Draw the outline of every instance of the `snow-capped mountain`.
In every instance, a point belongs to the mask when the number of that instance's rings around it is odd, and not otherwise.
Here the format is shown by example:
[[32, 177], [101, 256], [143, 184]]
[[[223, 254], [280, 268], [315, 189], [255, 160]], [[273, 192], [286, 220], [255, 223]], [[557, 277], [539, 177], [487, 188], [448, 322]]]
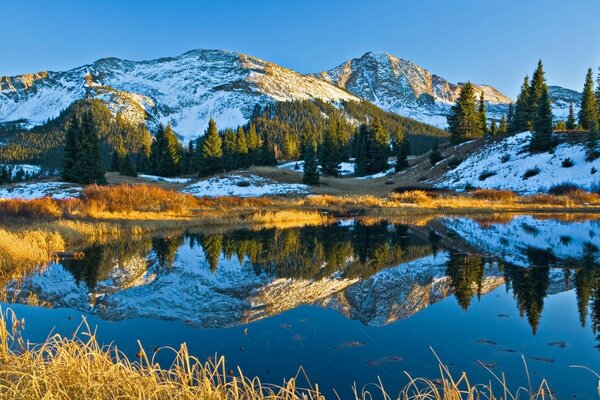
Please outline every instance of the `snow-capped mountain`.
[[[342, 88], [359, 97], [375, 104], [384, 110], [392, 112], [443, 128], [447, 126], [446, 117], [459, 94], [464, 83], [452, 83], [440, 76], [436, 75], [414, 63], [389, 54], [368, 52], [362, 56], [349, 60], [334, 68], [315, 75]], [[550, 96], [553, 103], [553, 112], [556, 119], [566, 120], [570, 103], [574, 105], [575, 113], [578, 110], [581, 94], [576, 91], [557, 86], [549, 86]], [[475, 84], [475, 90], [478, 94], [483, 91], [487, 109], [488, 117], [498, 120], [508, 112], [508, 106], [512, 100], [492, 86], [481, 84]]]
[[[114, 58], [106, 58], [68, 71], [58, 72], [42, 72], [11, 77], [0, 77], [0, 123], [21, 120], [29, 127], [39, 125], [56, 116], [76, 100], [87, 98], [103, 98], [114, 112], [122, 112], [130, 121], [138, 123], [145, 122], [154, 127], [160, 123], [170, 123], [184, 140], [203, 134], [211, 115], [220, 128], [235, 127], [246, 122], [256, 104], [299, 99], [320, 99], [330, 102], [365, 99], [388, 111], [440, 127], [446, 127], [446, 116], [459, 93], [462, 85], [452, 83], [411, 62], [387, 54], [367, 53], [361, 57], [350, 60], [335, 68], [318, 74], [304, 75], [269, 62], [245, 54], [219, 50], [193, 50], [179, 56], [146, 61], [131, 61]], [[488, 115], [499, 120], [507, 111], [511, 99], [489, 85], [476, 85], [477, 92], [483, 91], [487, 104]], [[570, 102], [578, 104], [579, 92], [554, 86], [550, 88], [556, 118], [566, 119]]]
[[333, 85], [312, 76], [303, 75], [275, 64], [243, 54], [218, 50], [194, 50], [177, 57], [138, 62], [112, 58], [101, 59], [91, 64], [63, 72], [45, 72], [9, 77], [0, 77], [0, 122], [4, 122], [25, 119], [28, 126], [40, 125], [50, 118], [55, 117], [74, 101], [84, 98], [99, 98], [105, 100], [113, 111], [121, 111], [133, 122], [148, 121], [151, 126], [160, 123], [171, 123], [182, 137], [189, 138], [203, 134], [210, 117], [214, 117], [219, 127], [233, 127], [246, 122], [256, 104], [263, 104], [274, 101], [317, 98], [327, 101], [356, 100], [360, 99]]
[[[375, 104], [384, 109], [392, 112], [440, 127], [447, 127], [446, 116], [459, 94], [462, 84], [455, 84], [411, 62], [388, 54], [368, 52], [359, 58], [354, 58], [332, 69], [315, 75]], [[499, 119], [506, 111], [511, 99], [489, 85], [475, 85], [476, 93], [483, 91], [490, 117]]]

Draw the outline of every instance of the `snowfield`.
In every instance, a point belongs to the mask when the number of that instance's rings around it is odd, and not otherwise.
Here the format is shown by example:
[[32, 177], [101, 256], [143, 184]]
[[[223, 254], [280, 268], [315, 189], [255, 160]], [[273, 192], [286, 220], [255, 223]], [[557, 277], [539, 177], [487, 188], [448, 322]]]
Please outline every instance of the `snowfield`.
[[[486, 146], [466, 159], [455, 169], [447, 172], [440, 178], [432, 182], [436, 187], [463, 190], [468, 186], [487, 189], [500, 189], [511, 190], [524, 194], [529, 194], [545, 192], [552, 186], [563, 183], [571, 183], [586, 189], [590, 189], [600, 184], [600, 174], [594, 171], [600, 171], [600, 159], [587, 163], [584, 145], [563, 143], [556, 147], [553, 154], [545, 153], [529, 154], [528, 147], [532, 132], [522, 132], [496, 143]], [[523, 178], [526, 171], [539, 171], [537, 174], [528, 178]], [[574, 164], [570, 167], [565, 167], [562, 162], [567, 159], [571, 159]]]
[[211, 197], [226, 196], [249, 197], [255, 197], [271, 195], [292, 194], [307, 194], [309, 187], [306, 185], [300, 184], [278, 183], [259, 176], [250, 174], [251, 175], [231, 175], [223, 177], [215, 177], [189, 185], [182, 190], [182, 192], [191, 194], [197, 197]]
[[82, 190], [81, 187], [69, 183], [61, 182], [33, 182], [29, 183], [21, 183], [9, 186], [0, 186], [0, 200], [21, 199], [37, 199], [50, 196], [55, 199], [61, 199], [74, 198], [79, 196]]
[[[304, 163], [303, 159], [298, 161], [292, 161], [279, 165], [278, 168], [285, 169], [292, 171], [296, 171], [302, 173], [303, 173]], [[351, 175], [355, 173], [355, 168], [354, 159], [350, 159], [348, 162], [344, 162], [340, 163], [340, 176], [346, 176]], [[298, 169], [295, 168], [298, 166]]]

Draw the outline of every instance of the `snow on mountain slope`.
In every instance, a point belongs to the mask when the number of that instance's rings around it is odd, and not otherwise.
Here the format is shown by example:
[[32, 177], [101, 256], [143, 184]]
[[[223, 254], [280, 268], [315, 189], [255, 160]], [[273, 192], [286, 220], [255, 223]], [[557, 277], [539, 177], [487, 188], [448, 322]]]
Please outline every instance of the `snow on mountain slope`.
[[565, 222], [545, 219], [537, 219], [531, 216], [517, 216], [507, 223], [481, 224], [471, 219], [465, 218], [446, 218], [443, 222], [446, 227], [456, 233], [464, 240], [478, 249], [485, 254], [490, 254], [512, 264], [523, 267], [531, 266], [529, 249], [533, 248], [549, 252], [554, 259], [564, 261], [581, 259], [587, 256], [591, 256], [595, 262], [600, 262], [600, 256], [597, 251], [600, 246], [600, 221]]
[[[485, 146], [461, 162], [459, 166], [449, 171], [433, 182], [434, 186], [459, 190], [463, 190], [468, 186], [489, 189], [505, 189], [527, 194], [547, 191], [551, 186], [563, 183], [571, 183], [587, 189], [597, 186], [600, 181], [600, 175], [594, 171], [600, 171], [600, 158], [591, 162], [586, 161], [585, 149], [582, 144], [563, 143], [557, 146], [552, 154], [547, 152], [532, 154], [527, 150], [531, 137], [531, 132], [523, 132], [494, 143]], [[567, 159], [571, 159], [574, 164], [570, 167], [563, 167], [563, 161]], [[528, 178], [524, 178], [525, 172], [537, 170], [537, 174]]]
[[91, 64], [63, 72], [44, 72], [13, 77], [0, 77], [0, 122], [4, 122], [25, 119], [28, 126], [38, 125], [57, 115], [72, 102], [79, 99], [91, 97], [105, 100], [113, 111], [121, 111], [133, 122], [149, 121], [151, 125], [171, 123], [177, 132], [185, 138], [197, 136], [203, 133], [211, 116], [215, 118], [220, 128], [233, 127], [245, 123], [257, 103], [263, 104], [274, 101], [318, 98], [326, 101], [359, 100], [354, 96], [329, 83], [244, 54], [218, 50], [194, 50], [177, 57], [137, 62], [111, 58], [101, 59]]
[[572, 103], [576, 119], [579, 112], [582, 93], [569, 89], [557, 86], [549, 86], [549, 93], [552, 103], [553, 113], [556, 120], [567, 120], [569, 113], [569, 107]]
[[[462, 85], [450, 83], [445, 79], [409, 61], [387, 54], [369, 52], [358, 58], [352, 59], [331, 70], [322, 72], [318, 76], [362, 98], [370, 101], [384, 109], [408, 117], [440, 127], [447, 127], [446, 116], [458, 96]], [[482, 90], [486, 99], [490, 117], [500, 119], [511, 100], [493, 87], [486, 85], [476, 85], [477, 94]]]

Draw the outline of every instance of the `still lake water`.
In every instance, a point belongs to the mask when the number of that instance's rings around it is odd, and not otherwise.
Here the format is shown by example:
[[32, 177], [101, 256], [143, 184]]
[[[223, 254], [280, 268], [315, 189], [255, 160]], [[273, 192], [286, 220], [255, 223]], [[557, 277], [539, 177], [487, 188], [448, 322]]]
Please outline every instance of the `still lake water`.
[[[82, 260], [63, 260], [3, 286], [3, 308], [10, 307], [27, 322], [23, 337], [37, 343], [44, 340], [51, 331], [69, 335], [78, 327], [84, 314], [103, 343], [114, 343], [134, 359], [139, 339], [150, 355], [156, 347], [188, 345], [191, 354], [203, 359], [216, 354], [226, 356], [229, 368], [240, 366], [246, 376], [260, 376], [265, 382], [278, 383], [297, 373], [299, 366], [330, 395], [334, 387], [341, 398], [349, 398], [354, 381], [359, 388], [381, 379], [390, 394], [396, 394], [407, 382], [405, 371], [416, 377], [439, 378], [438, 363], [432, 348], [456, 376], [466, 370], [472, 382], [488, 382], [494, 378], [481, 362], [496, 373], [505, 372], [510, 387], [528, 386], [522, 359], [526, 361], [535, 386], [545, 377], [559, 398], [597, 398], [597, 378], [585, 370], [569, 367], [580, 364], [600, 372], [600, 221], [519, 216], [499, 220], [444, 217], [413, 225], [376, 221], [347, 220], [326, 226], [282, 229], [236, 230], [221, 233], [196, 231], [90, 247]], [[172, 358], [168, 351], [160, 351], [157, 360], [167, 367]]]

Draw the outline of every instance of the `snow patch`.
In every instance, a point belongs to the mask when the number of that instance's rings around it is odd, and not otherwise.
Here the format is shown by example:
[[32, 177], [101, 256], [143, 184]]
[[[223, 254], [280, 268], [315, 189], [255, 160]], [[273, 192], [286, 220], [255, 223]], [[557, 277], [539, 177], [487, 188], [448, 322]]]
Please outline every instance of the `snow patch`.
[[225, 196], [248, 197], [255, 197], [271, 195], [292, 194], [307, 194], [309, 186], [301, 184], [278, 183], [259, 176], [251, 175], [232, 175], [221, 177], [215, 177], [192, 184], [183, 189], [182, 192], [191, 194], [197, 197], [214, 197]]

